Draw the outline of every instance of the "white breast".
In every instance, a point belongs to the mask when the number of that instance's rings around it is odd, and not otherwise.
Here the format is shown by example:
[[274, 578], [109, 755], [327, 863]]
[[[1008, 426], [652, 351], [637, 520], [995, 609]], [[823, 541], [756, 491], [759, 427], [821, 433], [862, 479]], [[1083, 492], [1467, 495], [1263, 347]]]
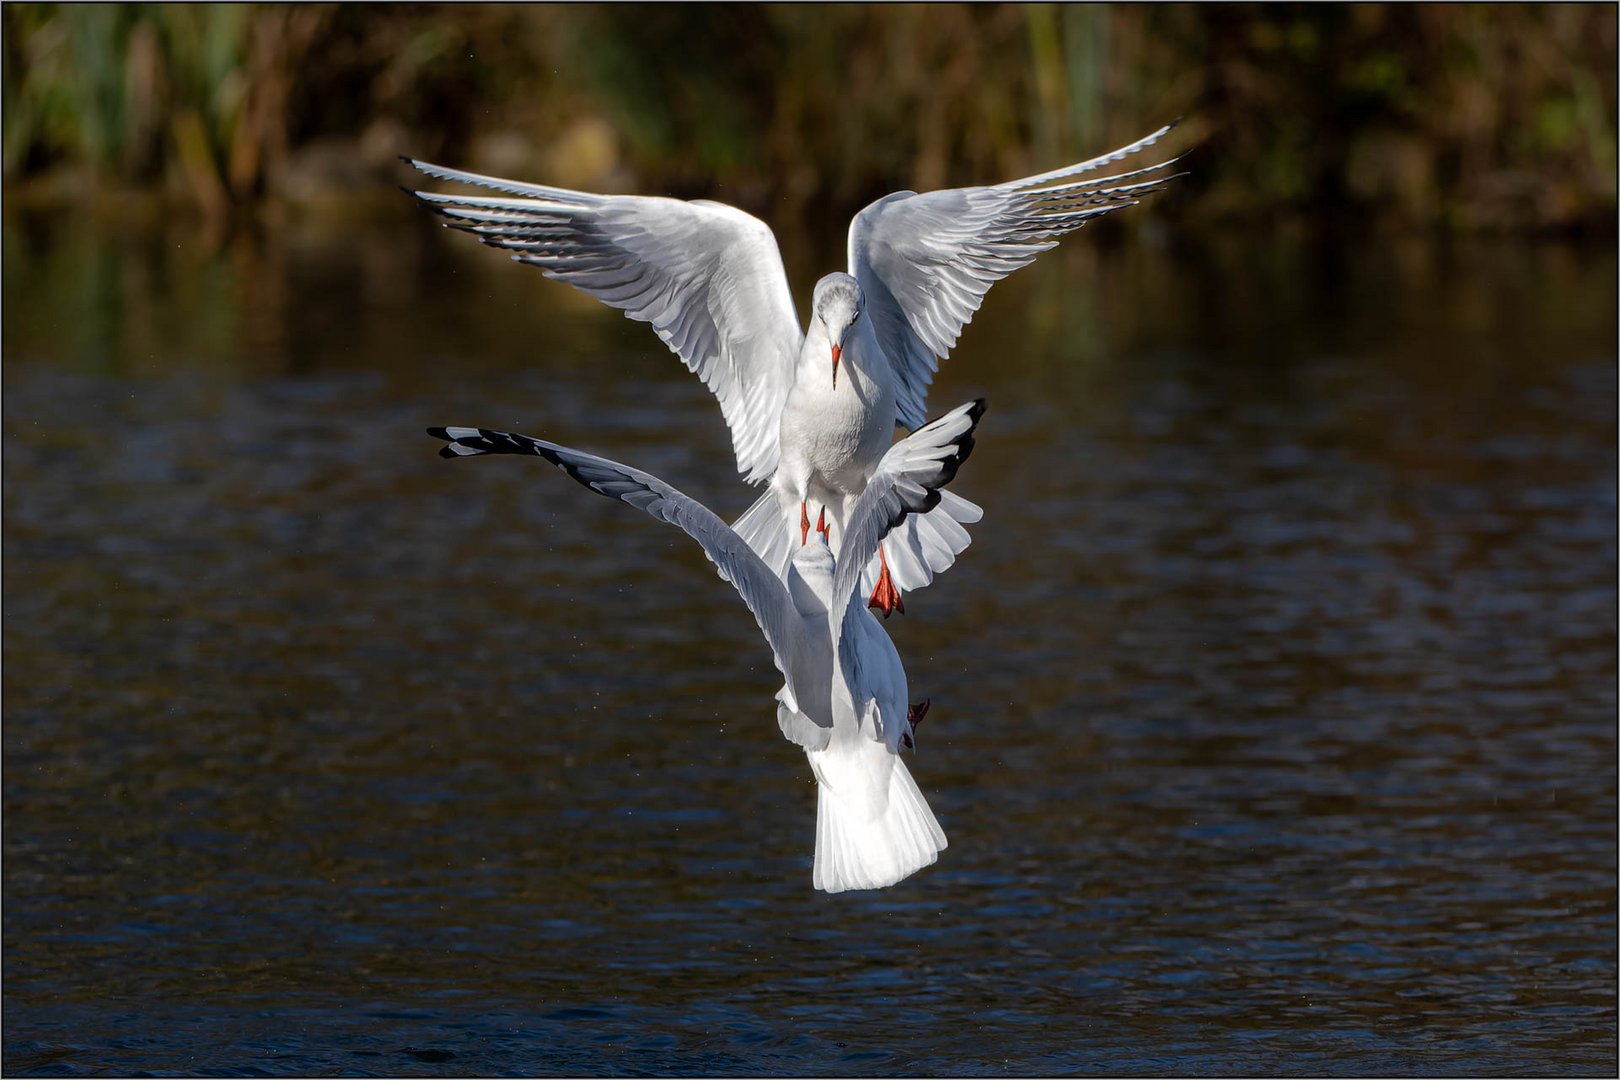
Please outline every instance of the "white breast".
[[859, 495], [892, 440], [896, 411], [896, 401], [889, 364], [863, 318], [846, 338], [835, 388], [833, 384], [829, 350], [824, 338], [812, 333], [807, 337], [793, 386], [783, 410], [781, 439], [784, 461], [810, 471], [812, 485], [847, 495]]

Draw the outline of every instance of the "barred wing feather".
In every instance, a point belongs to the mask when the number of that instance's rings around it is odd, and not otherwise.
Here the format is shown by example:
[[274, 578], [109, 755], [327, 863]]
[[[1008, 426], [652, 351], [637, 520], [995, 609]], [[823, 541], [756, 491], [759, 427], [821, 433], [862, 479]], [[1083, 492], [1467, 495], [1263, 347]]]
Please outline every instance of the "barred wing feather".
[[634, 196], [605, 196], [471, 173], [406, 158], [406, 162], [432, 177], [503, 191], [503, 196], [456, 195], [421, 191], [411, 193], [450, 226], [471, 233], [487, 245], [511, 251], [514, 257], [625, 312], [627, 317], [647, 323], [716, 396], [730, 430], [739, 469], [751, 483], [768, 479], [778, 462], [778, 419], [790, 388], [802, 335], [775, 237], [766, 224], [741, 210], [711, 201]]
[[895, 368], [899, 421], [910, 429], [923, 424], [927, 392], [940, 358], [946, 357], [992, 285], [1057, 244], [1058, 239], [1095, 218], [1136, 202], [1174, 176], [1149, 177], [1173, 164], [1176, 158], [1150, 167], [1081, 180], [1072, 179], [1105, 167], [1154, 144], [1172, 128], [1174, 123], [1109, 154], [1050, 172], [992, 186], [891, 194], [869, 205], [853, 218], [848, 237], [849, 272], [860, 282], [877, 338]]
[[775, 666], [789, 679], [788, 663], [794, 647], [796, 628], [802, 621], [783, 582], [728, 525], [700, 503], [648, 473], [600, 457], [527, 436], [481, 428], [461, 427], [429, 427], [428, 433], [449, 443], [439, 451], [446, 458], [502, 453], [535, 455], [547, 460], [596, 493], [629, 504], [659, 520], [675, 525], [697, 541], [716, 567], [721, 578], [733, 584], [756, 619], [774, 653]]

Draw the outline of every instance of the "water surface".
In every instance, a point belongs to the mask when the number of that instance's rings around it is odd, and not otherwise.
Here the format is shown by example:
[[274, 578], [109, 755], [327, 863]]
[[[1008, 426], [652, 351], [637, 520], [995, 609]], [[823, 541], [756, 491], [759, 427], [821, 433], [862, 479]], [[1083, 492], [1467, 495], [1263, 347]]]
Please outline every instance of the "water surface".
[[930, 394], [933, 413], [980, 394], [992, 404], [957, 489], [987, 510], [958, 565], [887, 624], [931, 713], [911, 768], [951, 839], [938, 864], [890, 890], [828, 897], [810, 889], [815, 789], [802, 755], [775, 730], [771, 659], [743, 607], [684, 536], [522, 459], [441, 462], [423, 426], [472, 422], [550, 437], [648, 468], [730, 516], [748, 504], [715, 403], [642, 326], [411, 217], [286, 223], [216, 245], [190, 233], [8, 218], [4, 254], [4, 1066], [6, 1073], [1611, 1074], [1616, 1066], [1616, 267], [1614, 250], [1526, 244], [1324, 244], [1252, 238], [1175, 247], [1101, 247], [1084, 234], [995, 289]]

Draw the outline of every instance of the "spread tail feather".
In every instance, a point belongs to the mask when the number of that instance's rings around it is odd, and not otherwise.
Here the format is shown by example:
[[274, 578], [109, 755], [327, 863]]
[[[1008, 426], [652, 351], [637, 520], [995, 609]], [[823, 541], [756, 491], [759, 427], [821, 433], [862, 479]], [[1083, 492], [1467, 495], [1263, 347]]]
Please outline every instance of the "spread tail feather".
[[856, 749], [842, 748], [809, 754], [818, 782], [817, 834], [813, 875], [814, 887], [830, 893], [886, 887], [935, 862], [939, 852], [947, 846], [946, 837], [902, 760], [882, 743], [865, 739]]
[[[984, 513], [978, 505], [949, 491], [942, 491], [939, 504], [925, 514], [912, 514], [884, 540], [892, 581], [902, 592], [913, 592], [930, 584], [935, 576], [949, 568], [972, 540], [964, 526], [978, 522]], [[778, 576], [784, 578], [794, 552], [790, 531], [784, 527], [777, 498], [769, 489], [731, 526]], [[874, 555], [862, 572], [862, 595], [870, 595], [877, 582], [881, 567], [879, 557]]]
[[768, 486], [751, 507], [733, 523], [732, 528], [779, 577], [784, 577], [794, 554], [790, 531], [784, 527], [779, 503], [773, 490]]

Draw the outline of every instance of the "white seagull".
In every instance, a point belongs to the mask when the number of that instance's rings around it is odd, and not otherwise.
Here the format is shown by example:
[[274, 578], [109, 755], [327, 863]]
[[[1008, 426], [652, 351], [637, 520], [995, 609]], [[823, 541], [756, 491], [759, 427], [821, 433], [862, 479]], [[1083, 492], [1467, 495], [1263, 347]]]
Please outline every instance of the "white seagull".
[[497, 453], [538, 454], [599, 494], [623, 501], [682, 529], [697, 540], [722, 577], [736, 587], [764, 633], [786, 684], [778, 696], [778, 721], [784, 736], [805, 749], [819, 788], [813, 885], [828, 892], [887, 887], [935, 861], [947, 839], [898, 753], [913, 744], [913, 726], [927, 706], [910, 707], [906, 675], [895, 648], [879, 622], [855, 596], [862, 567], [894, 527], [913, 515], [930, 512], [973, 447], [973, 432], [986, 406], [977, 401], [958, 407], [892, 446], [882, 457], [850, 511], [843, 549], [849, 560], [836, 560], [821, 529], [818, 541], [801, 545], [781, 577], [734, 530], [701, 504], [649, 474], [606, 459], [522, 435], [469, 427], [429, 428], [429, 433], [450, 443], [439, 451], [445, 457]]
[[[779, 575], [810, 532], [812, 505], [839, 553], [854, 505], [900, 426], [913, 429], [924, 422], [926, 392], [938, 367], [994, 282], [1026, 264], [1088, 221], [1136, 201], [1173, 176], [1144, 179], [1177, 161], [1077, 180], [1156, 143], [1175, 124], [1092, 160], [999, 185], [885, 195], [855, 216], [848, 233], [849, 272], [826, 275], [816, 284], [808, 332], [801, 332], [774, 234], [764, 222], [740, 210], [714, 201], [594, 194], [466, 172], [408, 158], [401, 159], [431, 177], [499, 190], [517, 198], [413, 192], [424, 205], [482, 241], [647, 323], [715, 395], [731, 432], [738, 467], [750, 484], [770, 480], [770, 488], [735, 524], [737, 530]], [[964, 525], [980, 519], [981, 508], [947, 492], [933, 513], [911, 519], [880, 547], [862, 576], [874, 607], [901, 610], [900, 591], [924, 587], [970, 543]]]

